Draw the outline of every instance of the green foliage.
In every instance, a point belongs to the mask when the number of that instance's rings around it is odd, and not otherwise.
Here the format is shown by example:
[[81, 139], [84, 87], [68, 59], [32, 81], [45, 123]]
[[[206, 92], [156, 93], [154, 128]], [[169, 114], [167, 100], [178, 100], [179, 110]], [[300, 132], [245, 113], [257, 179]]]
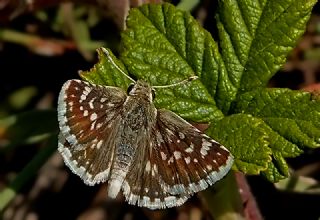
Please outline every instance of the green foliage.
[[[276, 182], [288, 176], [290, 171], [284, 158], [296, 157], [301, 154], [305, 148], [315, 148], [320, 146], [320, 99], [310, 93], [277, 88], [269, 89], [265, 88], [269, 80], [284, 63], [288, 54], [305, 30], [313, 6], [317, 0], [220, 0], [216, 16], [219, 41], [215, 41], [209, 32], [202, 28], [189, 13], [179, 10], [169, 4], [150, 4], [131, 10], [127, 20], [127, 29], [122, 34], [122, 51], [119, 61], [108, 49], [111, 59], [124, 71], [139, 79], [144, 79], [152, 85], [166, 85], [181, 81], [197, 74], [199, 79], [173, 88], [157, 89], [155, 103], [158, 108], [170, 109], [185, 118], [197, 122], [209, 122], [208, 134], [226, 146], [235, 157], [234, 169], [249, 174], [261, 174], [271, 181]], [[47, 139], [47, 144], [12, 182], [0, 194], [0, 211], [10, 202], [20, 188], [38, 171], [41, 166], [56, 149], [58, 128], [55, 111], [41, 111], [37, 110], [16, 115], [0, 120], [0, 129], [3, 139], [1, 143], [1, 153], [21, 145], [42, 142]], [[130, 82], [110, 61], [102, 49], [98, 49], [99, 61], [91, 70], [79, 72], [82, 78], [92, 83], [127, 88]], [[89, 33], [83, 22], [77, 22], [71, 31], [81, 52], [85, 52]], [[191, 9], [197, 1], [186, 1], [179, 7]], [[20, 100], [21, 93], [17, 93], [12, 100]], [[17, 40], [20, 35], [11, 34], [11, 39]], [[35, 91], [28, 89], [28, 96], [32, 97]], [[4, 37], [9, 32], [2, 31]]]
[[[127, 20], [127, 30], [122, 34], [123, 52], [120, 57], [127, 67], [130, 73], [149, 82], [153, 85], [166, 85], [171, 83], [180, 81], [194, 75], [197, 75], [203, 78], [214, 77], [213, 81], [218, 81], [218, 75], [211, 72], [219, 69], [220, 58], [218, 53], [217, 46], [209, 33], [200, 26], [188, 13], [178, 10], [171, 5], [167, 4], [162, 5], [146, 5], [136, 9], [132, 9]], [[157, 98], [155, 101], [158, 107], [166, 108], [179, 113], [182, 117], [198, 121], [208, 121], [221, 119], [223, 115], [216, 105], [214, 98], [215, 85], [213, 83], [211, 89], [199, 80], [192, 82], [192, 83], [170, 89], [161, 89], [157, 90]]]
[[218, 25], [222, 48], [221, 52], [228, 74], [233, 80], [234, 86], [242, 92], [266, 86], [269, 80], [284, 63], [289, 52], [295, 45], [300, 36], [305, 30], [306, 23], [309, 19], [312, 7], [317, 1], [313, 0], [299, 1], [301, 0], [284, 0], [280, 1], [274, 0], [264, 0], [260, 1], [256, 0], [230, 0], [226, 1], [219, 1], [218, 17]]
[[58, 131], [57, 114], [55, 110], [35, 110], [31, 111], [25, 112], [19, 114], [10, 116], [0, 120], [1, 141], [0, 145], [1, 147], [0, 154], [11, 152], [17, 147], [22, 147], [28, 144], [45, 143], [45, 147], [43, 147], [15, 178], [11, 181], [9, 185], [0, 191], [0, 217], [3, 210], [16, 195], [19, 190], [36, 174], [41, 167], [56, 150], [57, 148], [57, 135]]
[[257, 118], [261, 119], [264, 123], [263, 127], [265, 135], [268, 137], [269, 142], [269, 146], [272, 150], [272, 164], [269, 164], [267, 169], [263, 173], [267, 178], [273, 181], [277, 181], [288, 176], [288, 167], [284, 159], [286, 157], [295, 157], [302, 153], [302, 149], [300, 148], [307, 147], [312, 148], [319, 147], [320, 141], [320, 120], [319, 116], [320, 108], [319, 100], [311, 95], [310, 93], [298, 91], [294, 91], [287, 89], [262, 89], [245, 93], [240, 95], [233, 110], [236, 112], [240, 112], [253, 115]]
[[24, 112], [16, 115], [10, 116], [0, 120], [0, 127], [2, 131], [2, 135], [3, 137], [0, 152], [11, 150], [15, 147], [25, 144], [30, 144], [39, 142], [47, 138], [54, 133], [58, 133], [58, 126], [56, 116], [56, 111], [52, 110], [34, 110], [32, 111]]
[[[277, 181], [289, 175], [289, 170], [285, 158], [299, 156], [305, 147], [314, 148], [319, 146], [320, 136], [320, 102], [308, 93], [286, 89], [265, 89], [268, 81], [284, 63], [288, 54], [303, 33], [313, 6], [317, 0], [302, 1], [298, 0], [262, 0], [229, 0], [220, 2], [216, 18], [219, 35], [219, 44], [211, 37], [210, 33], [203, 29], [189, 13], [177, 9], [169, 4], [150, 4], [131, 10], [127, 22], [127, 29], [122, 34], [123, 49], [119, 60], [112, 56], [116, 63], [123, 69], [138, 78], [146, 80], [152, 85], [165, 85], [180, 81], [194, 75], [199, 75], [199, 79], [174, 88], [158, 89], [155, 102], [158, 108], [170, 109], [187, 119], [199, 122], [210, 122], [208, 133], [227, 147], [235, 157], [234, 168], [248, 174], [262, 174], [271, 181]], [[100, 62], [90, 71], [81, 74], [83, 78], [96, 83], [127, 87], [127, 82], [103, 55], [100, 50]]]
[[268, 167], [268, 163], [271, 162], [271, 156], [272, 152], [268, 146], [268, 142], [264, 130], [260, 127], [263, 125], [263, 121], [250, 115], [244, 114], [236, 114], [226, 117], [219, 121], [213, 126], [210, 126], [208, 130], [208, 134], [216, 139], [220, 142], [225, 144], [235, 157], [235, 161], [234, 165], [235, 169], [239, 170], [247, 174], [259, 174], [263, 170], [264, 170]]
[[[97, 49], [97, 50], [99, 58], [99, 62], [92, 68], [88, 71], [80, 71], [80, 76], [84, 79], [92, 83], [96, 84], [114, 86], [121, 87], [125, 90], [127, 88], [130, 82], [115, 66], [110, 62], [108, 58], [104, 53], [102, 49]], [[115, 63], [118, 66], [125, 72], [127, 73], [126, 69], [120, 61], [118, 61], [111, 51], [107, 49], [109, 53], [111, 58]]]

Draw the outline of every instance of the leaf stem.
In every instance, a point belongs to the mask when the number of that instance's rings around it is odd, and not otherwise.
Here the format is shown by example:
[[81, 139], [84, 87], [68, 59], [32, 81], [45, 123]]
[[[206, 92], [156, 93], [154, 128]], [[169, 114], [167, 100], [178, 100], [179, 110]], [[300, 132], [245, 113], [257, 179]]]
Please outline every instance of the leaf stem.
[[227, 176], [218, 182], [212, 187], [201, 193], [209, 211], [214, 220], [234, 220], [245, 219], [243, 207], [242, 202], [234, 172], [230, 171]]

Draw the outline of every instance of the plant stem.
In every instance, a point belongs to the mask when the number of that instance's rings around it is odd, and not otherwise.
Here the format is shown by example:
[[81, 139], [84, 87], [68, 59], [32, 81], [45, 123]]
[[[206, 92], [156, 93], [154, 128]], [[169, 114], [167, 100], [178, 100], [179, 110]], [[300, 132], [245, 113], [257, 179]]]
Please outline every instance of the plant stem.
[[50, 56], [59, 55], [63, 54], [67, 49], [74, 49], [76, 48], [74, 42], [62, 40], [51, 39], [47, 39], [39, 37], [36, 35], [20, 32], [14, 30], [6, 29], [0, 29], [0, 40], [2, 40], [8, 42], [14, 43], [28, 47], [30, 50], [37, 54]]
[[244, 215], [242, 202], [234, 172], [230, 171], [223, 179], [218, 182], [212, 187], [201, 193], [206, 203], [210, 213], [215, 220], [234, 220], [245, 219]]

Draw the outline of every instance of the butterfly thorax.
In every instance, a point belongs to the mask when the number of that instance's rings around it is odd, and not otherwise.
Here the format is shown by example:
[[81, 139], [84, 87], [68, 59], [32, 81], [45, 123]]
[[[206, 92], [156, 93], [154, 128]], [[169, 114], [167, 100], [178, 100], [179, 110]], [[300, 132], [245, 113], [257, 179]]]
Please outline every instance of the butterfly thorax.
[[122, 119], [119, 128], [119, 133], [117, 136], [115, 158], [114, 166], [111, 172], [111, 176], [109, 184], [109, 196], [114, 197], [117, 195], [124, 179], [129, 170], [134, 158], [135, 154], [144, 149], [138, 149], [142, 146], [147, 146], [146, 141], [151, 138], [147, 137], [151, 134], [151, 131], [155, 125], [156, 119], [157, 111], [152, 101], [151, 87], [146, 83], [142, 81], [138, 81], [137, 83], [129, 93], [123, 107]]

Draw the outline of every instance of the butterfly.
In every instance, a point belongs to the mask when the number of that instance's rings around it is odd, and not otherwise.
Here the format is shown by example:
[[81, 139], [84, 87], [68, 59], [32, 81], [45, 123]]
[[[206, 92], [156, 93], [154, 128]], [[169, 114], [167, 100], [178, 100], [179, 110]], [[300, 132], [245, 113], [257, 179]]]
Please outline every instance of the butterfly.
[[[121, 190], [128, 204], [155, 209], [168, 208], [181, 205], [191, 196], [195, 193], [205, 189], [225, 176], [233, 165], [233, 157], [229, 151], [219, 143], [200, 131], [175, 113], [165, 109], [157, 109], [153, 102], [154, 96], [153, 87], [143, 80], [139, 80], [129, 87], [127, 92], [117, 87], [98, 85], [75, 79], [66, 82], [62, 87], [58, 100], [58, 118], [60, 131], [58, 149], [62, 156], [66, 165], [87, 184], [91, 185], [106, 182], [108, 187], [108, 197], [115, 198]], [[107, 50], [104, 50], [111, 62], [115, 65], [108, 54]]]

